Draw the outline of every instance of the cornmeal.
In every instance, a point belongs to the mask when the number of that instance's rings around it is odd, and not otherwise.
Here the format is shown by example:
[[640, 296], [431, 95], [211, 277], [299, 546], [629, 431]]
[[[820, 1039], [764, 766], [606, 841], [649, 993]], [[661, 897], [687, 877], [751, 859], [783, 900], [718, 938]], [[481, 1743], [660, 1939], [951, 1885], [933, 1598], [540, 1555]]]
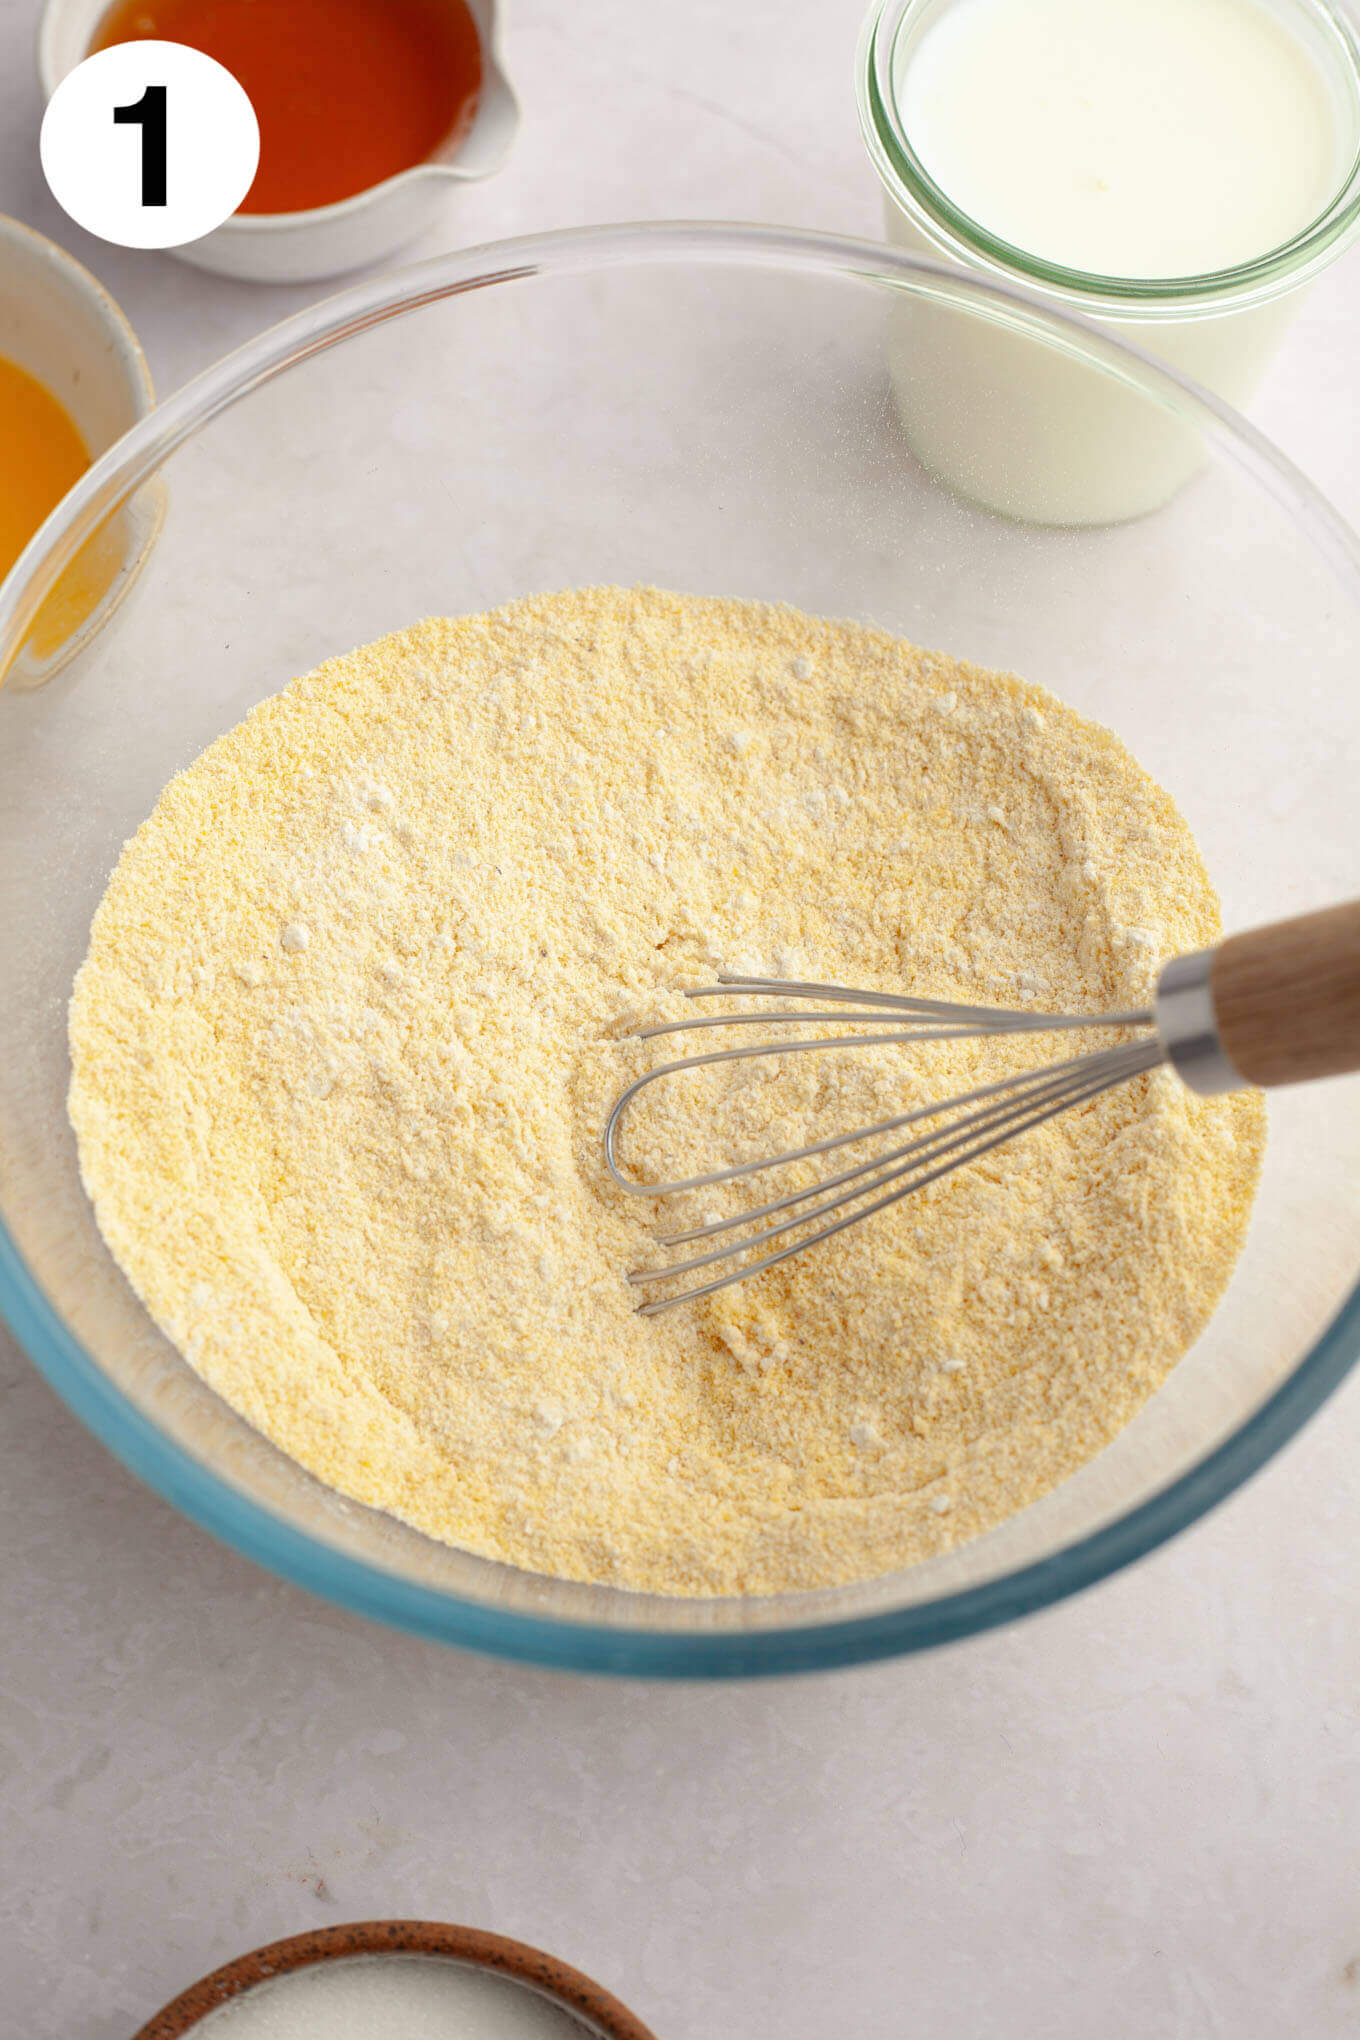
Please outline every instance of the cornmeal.
[[[526, 600], [484, 616], [425, 622], [326, 664], [261, 705], [172, 782], [123, 854], [97, 913], [71, 1006], [71, 1115], [100, 1228], [145, 1306], [189, 1361], [243, 1416], [320, 1478], [436, 1537], [535, 1571], [684, 1595], [773, 1592], [839, 1582], [905, 1565], [979, 1533], [1052, 1487], [1120, 1431], [1195, 1338], [1221, 1295], [1245, 1232], [1265, 1135], [1256, 1095], [1197, 1100], [1165, 1071], [1105, 1095], [754, 1280], [650, 1319], [625, 1281], [677, 1212], [620, 1192], [603, 1172], [600, 1129], [611, 1097], [663, 1049], [627, 1038], [642, 1021], [681, 1015], [680, 991], [726, 968], [996, 1004], [1094, 1012], [1146, 1003], [1162, 960], [1217, 938], [1217, 901], [1185, 822], [1116, 738], [1036, 688], [859, 627], [762, 605], [599, 588]], [[671, 1177], [889, 1114], [1115, 1036], [1037, 1037], [1021, 1042], [942, 1043], [742, 1062], [652, 1086], [624, 1137], [641, 1177]], [[700, 1192], [683, 1204], [689, 1223], [733, 1206]]]

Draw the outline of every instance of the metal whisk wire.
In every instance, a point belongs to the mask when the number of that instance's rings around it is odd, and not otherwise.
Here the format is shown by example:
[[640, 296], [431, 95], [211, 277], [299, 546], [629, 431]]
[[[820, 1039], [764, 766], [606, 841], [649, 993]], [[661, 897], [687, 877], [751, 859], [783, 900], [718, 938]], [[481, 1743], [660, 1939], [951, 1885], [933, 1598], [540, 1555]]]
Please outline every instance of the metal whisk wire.
[[[635, 1286], [675, 1280], [714, 1266], [723, 1271], [707, 1281], [647, 1301], [639, 1309], [649, 1316], [747, 1279], [871, 1216], [1025, 1131], [1161, 1064], [1166, 1052], [1156, 1034], [1063, 1060], [820, 1141], [691, 1177], [654, 1184], [625, 1176], [618, 1158], [619, 1128], [630, 1105], [647, 1086], [676, 1074], [733, 1061], [855, 1047], [1089, 1028], [1153, 1029], [1152, 1009], [1092, 1015], [1040, 1014], [799, 982], [722, 974], [717, 983], [686, 991], [689, 999], [744, 995], [830, 1002], [830, 1011], [787, 1008], [705, 1016], [643, 1027], [634, 1038], [644, 1039], [707, 1028], [822, 1024], [876, 1026], [881, 1031], [768, 1041], [700, 1053], [663, 1063], [632, 1082], [617, 1098], [606, 1122], [604, 1142], [606, 1164], [616, 1185], [634, 1196], [661, 1198], [759, 1176], [935, 1120], [947, 1122], [868, 1159], [755, 1207], [659, 1238], [661, 1248], [678, 1248], [739, 1233], [706, 1252], [628, 1274]], [[814, 1231], [780, 1245], [771, 1244], [822, 1220]], [[900, 1018], [897, 1028], [882, 1027], [889, 1015]]]

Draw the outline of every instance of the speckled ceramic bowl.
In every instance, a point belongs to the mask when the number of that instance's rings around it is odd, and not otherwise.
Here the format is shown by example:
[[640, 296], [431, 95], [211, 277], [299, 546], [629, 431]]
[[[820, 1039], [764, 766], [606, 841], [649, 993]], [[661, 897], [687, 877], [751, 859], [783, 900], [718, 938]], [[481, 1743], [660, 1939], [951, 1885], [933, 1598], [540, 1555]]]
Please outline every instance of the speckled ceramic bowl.
[[241, 1956], [190, 1986], [142, 2027], [133, 2040], [183, 2040], [195, 2034], [208, 2014], [282, 1975], [324, 1963], [415, 1955], [435, 1958], [503, 1975], [575, 2016], [587, 2040], [656, 2040], [650, 2029], [603, 1988], [565, 1962], [516, 1940], [458, 1925], [399, 1919], [342, 1924], [277, 1941]]

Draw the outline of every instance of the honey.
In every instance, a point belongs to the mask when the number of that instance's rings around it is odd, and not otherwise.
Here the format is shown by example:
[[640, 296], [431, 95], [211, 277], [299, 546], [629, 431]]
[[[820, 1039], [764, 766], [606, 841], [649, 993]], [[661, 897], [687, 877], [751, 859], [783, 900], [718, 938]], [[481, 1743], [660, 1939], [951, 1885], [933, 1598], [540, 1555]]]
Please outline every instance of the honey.
[[463, 0], [116, 0], [95, 30], [91, 51], [139, 39], [169, 40], [197, 48], [226, 66], [252, 101], [260, 128], [261, 150], [257, 175], [239, 210], [247, 215], [306, 211], [351, 197], [461, 141], [471, 124], [481, 87], [482, 63], [477, 28]]

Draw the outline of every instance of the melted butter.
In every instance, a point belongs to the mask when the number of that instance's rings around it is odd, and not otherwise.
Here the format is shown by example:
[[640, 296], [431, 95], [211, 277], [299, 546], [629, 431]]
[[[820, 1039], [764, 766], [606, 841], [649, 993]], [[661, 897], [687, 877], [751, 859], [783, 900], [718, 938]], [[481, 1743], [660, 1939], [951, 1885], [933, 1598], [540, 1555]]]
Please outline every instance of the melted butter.
[[[9, 359], [0, 356], [0, 580], [10, 571], [23, 549], [55, 506], [90, 465], [90, 456], [77, 427], [57, 398], [38, 380]], [[91, 538], [54, 587], [38, 613], [28, 637], [30, 648], [47, 658], [83, 624], [111, 585], [120, 563], [116, 526], [107, 524]]]

